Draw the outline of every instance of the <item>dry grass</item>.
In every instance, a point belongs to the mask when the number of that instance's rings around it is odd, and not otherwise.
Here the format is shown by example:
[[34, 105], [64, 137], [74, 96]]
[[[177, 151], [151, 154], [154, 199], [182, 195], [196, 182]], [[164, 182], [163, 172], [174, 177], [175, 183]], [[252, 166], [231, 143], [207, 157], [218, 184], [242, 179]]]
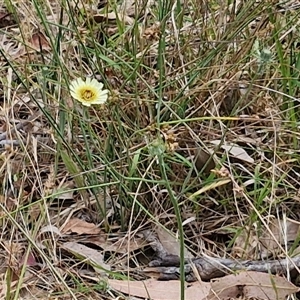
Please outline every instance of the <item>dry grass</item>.
[[[111, 1], [103, 8], [98, 1], [35, 0], [31, 1], [2, 0], [0, 16], [1, 59], [0, 64], [1, 180], [0, 217], [1, 233], [0, 278], [3, 287], [0, 291], [2, 299], [113, 299], [118, 295], [108, 289], [88, 262], [64, 249], [65, 242], [78, 242], [103, 252], [106, 264], [114, 271], [110, 276], [131, 276], [137, 279], [143, 278], [137, 272], [143, 265], [149, 249], [141, 243], [133, 252], [127, 238], [138, 239], [140, 230], [160, 224], [172, 231], [184, 233], [185, 243], [193, 253], [255, 259], [261, 258], [261, 245], [251, 245], [251, 240], [240, 237], [255, 235], [270, 229], [269, 220], [298, 219], [299, 185], [299, 81], [300, 58], [299, 51], [299, 10], [294, 2], [280, 5], [275, 1], [249, 1], [226, 5], [222, 2], [183, 0], [181, 6], [146, 1], [121, 7]], [[100, 79], [111, 92], [107, 105], [86, 110], [70, 98], [68, 86], [71, 79], [89, 76]], [[98, 241], [87, 231], [70, 233], [64, 229], [74, 217], [96, 225]], [[221, 141], [224, 146], [234, 144], [248, 153], [240, 159], [212, 141]], [[269, 256], [292, 255], [284, 246], [277, 252], [270, 250]], [[124, 253], [106, 248], [102, 244], [114, 245], [118, 239]], [[105, 17], [106, 8], [111, 12], [119, 10], [120, 16]], [[122, 19], [121, 12], [125, 13], [126, 19]], [[229, 183], [219, 184], [229, 178]], [[183, 226], [182, 221], [191, 220]]]

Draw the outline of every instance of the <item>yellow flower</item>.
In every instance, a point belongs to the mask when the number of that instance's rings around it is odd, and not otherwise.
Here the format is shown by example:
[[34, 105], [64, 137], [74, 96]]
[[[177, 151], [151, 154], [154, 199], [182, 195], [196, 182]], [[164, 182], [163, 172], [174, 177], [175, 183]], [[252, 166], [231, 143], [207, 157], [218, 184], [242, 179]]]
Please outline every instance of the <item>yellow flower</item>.
[[80, 102], [84, 105], [86, 106], [90, 106], [93, 104], [101, 104], [105, 103], [108, 97], [108, 90], [103, 90], [103, 84], [94, 79], [86, 78], [86, 81], [84, 81], [80, 78], [73, 80], [70, 85], [70, 92], [72, 97]]

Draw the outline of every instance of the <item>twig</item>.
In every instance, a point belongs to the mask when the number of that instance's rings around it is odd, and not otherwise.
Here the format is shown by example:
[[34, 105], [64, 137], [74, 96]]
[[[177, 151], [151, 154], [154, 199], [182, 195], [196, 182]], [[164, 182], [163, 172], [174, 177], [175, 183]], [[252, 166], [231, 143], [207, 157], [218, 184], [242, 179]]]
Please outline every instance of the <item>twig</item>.
[[[300, 256], [292, 258], [288, 258], [277, 260], [259, 261], [226, 259], [220, 258], [215, 258], [206, 256], [203, 257], [186, 260], [185, 271], [186, 281], [192, 282], [193, 281], [197, 281], [197, 275], [203, 280], [206, 281], [232, 273], [236, 271], [252, 271], [276, 274], [285, 274], [288, 272], [300, 267]], [[166, 255], [162, 245], [157, 238], [153, 238], [147, 230], [144, 236], [154, 250], [154, 251], [159, 250], [156, 253], [158, 259], [154, 260], [149, 263], [149, 267], [143, 270], [144, 273], [155, 273], [159, 274], [158, 278], [162, 280], [171, 280], [178, 279], [180, 274], [179, 267], [179, 257], [172, 255]], [[198, 274], [194, 274], [195, 270], [194, 265], [198, 273]], [[163, 252], [163, 257], [160, 256]]]

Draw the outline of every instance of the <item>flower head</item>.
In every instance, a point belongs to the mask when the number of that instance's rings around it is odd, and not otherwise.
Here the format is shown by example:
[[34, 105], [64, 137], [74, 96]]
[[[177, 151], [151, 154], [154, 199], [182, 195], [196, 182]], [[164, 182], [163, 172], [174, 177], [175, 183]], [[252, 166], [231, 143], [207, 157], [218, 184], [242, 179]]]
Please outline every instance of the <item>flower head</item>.
[[93, 104], [102, 104], [106, 102], [108, 95], [109, 90], [103, 90], [103, 84], [97, 81], [96, 79], [86, 78], [86, 81], [84, 81], [80, 78], [73, 80], [70, 85], [70, 92], [72, 97], [80, 102], [84, 105], [86, 106], [90, 106]]

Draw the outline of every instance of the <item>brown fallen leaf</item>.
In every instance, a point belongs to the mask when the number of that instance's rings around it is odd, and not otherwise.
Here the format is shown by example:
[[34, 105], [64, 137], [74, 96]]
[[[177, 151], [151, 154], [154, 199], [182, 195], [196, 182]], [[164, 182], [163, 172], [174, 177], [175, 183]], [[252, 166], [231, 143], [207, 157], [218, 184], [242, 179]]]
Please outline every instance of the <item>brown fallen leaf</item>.
[[272, 235], [268, 230], [264, 230], [262, 235], [259, 240], [265, 249], [264, 250], [269, 254], [278, 249], [278, 244], [283, 245], [287, 242], [291, 242], [296, 240], [299, 235], [300, 231], [300, 223], [294, 220], [286, 218], [286, 220], [279, 220], [274, 218], [269, 224], [269, 228], [272, 233]]
[[[234, 157], [240, 160], [250, 163], [254, 163], [254, 159], [241, 147], [239, 145], [232, 143], [230, 143], [226, 145], [221, 145], [221, 148], [225, 150], [225, 151], [229, 153]], [[219, 146], [221, 142], [221, 140], [215, 140], [210, 142], [213, 144]]]
[[103, 270], [110, 270], [110, 266], [104, 263], [103, 260], [104, 258], [102, 254], [98, 251], [90, 248], [81, 244], [74, 242], [67, 242], [62, 245], [62, 247], [66, 250], [70, 252], [74, 255], [80, 258], [84, 258], [86, 263], [92, 266], [96, 272], [100, 273], [101, 275], [105, 275], [105, 271]]
[[[179, 239], [177, 239], [170, 233], [167, 230], [160, 226], [156, 226], [155, 230], [160, 241], [163, 246], [163, 247], [167, 252], [169, 254], [173, 255], [180, 256], [180, 243]], [[194, 257], [192, 253], [190, 252], [185, 248], [184, 250], [185, 258], [190, 259]]]
[[98, 246], [100, 247], [107, 252], [109, 251], [112, 252], [124, 254], [127, 254], [128, 252], [135, 251], [144, 247], [145, 247], [146, 243], [142, 237], [131, 237], [130, 241], [129, 242], [127, 237], [121, 237], [119, 238], [115, 241], [111, 241], [106, 238], [107, 237], [101, 236], [92, 236], [87, 239], [88, 240], [81, 242], [83, 243], [88, 242], [89, 244], [93, 244]]
[[268, 223], [269, 231], [264, 226], [261, 231], [262, 233], [260, 236], [254, 228], [245, 227], [236, 239], [234, 245], [232, 249], [232, 254], [235, 257], [241, 257], [249, 259], [256, 259], [257, 253], [257, 249], [259, 249], [259, 254], [261, 258], [266, 258], [271, 255], [278, 254], [283, 251], [282, 250], [279, 245], [285, 245], [286, 242], [292, 242], [296, 240], [299, 235], [300, 231], [300, 223], [294, 220], [287, 218], [284, 220], [279, 220], [274, 217], [271, 217]]
[[62, 233], [68, 233], [87, 234], [99, 234], [101, 233], [101, 229], [96, 226], [95, 224], [87, 222], [78, 218], [71, 218], [64, 226], [61, 230]]
[[216, 280], [212, 282], [211, 286], [211, 290], [207, 299], [210, 300], [216, 300], [242, 297], [243, 298], [267, 299], [271, 300], [284, 299], [288, 296], [299, 291], [299, 288], [294, 285], [282, 277], [276, 276], [270, 274], [258, 272], [242, 272], [237, 275], [229, 275], [222, 278]]
[[38, 265], [38, 263], [33, 253], [34, 252], [30, 252], [27, 257], [26, 253], [25, 252], [21, 260], [20, 264], [22, 265], [26, 264], [26, 266], [34, 266]]
[[[110, 279], [108, 279], [108, 283], [111, 287], [120, 292], [133, 296], [140, 297], [145, 299], [160, 300], [167, 300], [180, 299], [180, 281], [158, 281], [153, 279], [142, 281], [125, 281]], [[209, 293], [210, 289], [210, 283], [200, 282], [197, 282], [189, 284], [186, 283], [185, 294], [185, 300], [204, 300]]]
[[196, 168], [199, 172], [203, 172], [203, 174], [209, 175], [211, 171], [211, 170], [215, 169], [216, 165], [213, 158], [213, 154], [209, 153], [206, 151], [200, 148], [199, 147], [196, 151], [195, 160], [195, 164]]
[[50, 44], [45, 36], [42, 32], [39, 31], [35, 33], [31, 36], [30, 42], [32, 46], [36, 51], [40, 51], [42, 50], [47, 51], [51, 50], [51, 48]]

